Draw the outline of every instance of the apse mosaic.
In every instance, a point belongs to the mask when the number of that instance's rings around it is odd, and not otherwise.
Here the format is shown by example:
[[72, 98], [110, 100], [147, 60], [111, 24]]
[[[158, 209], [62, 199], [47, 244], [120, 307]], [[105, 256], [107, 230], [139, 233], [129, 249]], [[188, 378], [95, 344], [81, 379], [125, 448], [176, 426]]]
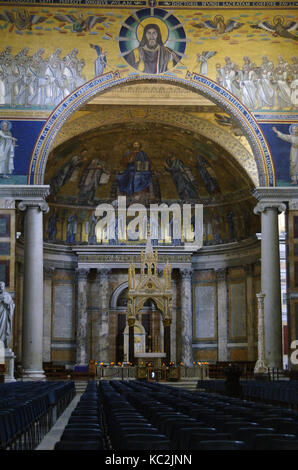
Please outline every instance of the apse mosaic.
[[[52, 189], [48, 201], [52, 211], [46, 216], [45, 237], [48, 241], [71, 243], [105, 243], [95, 232], [96, 222], [95, 209], [98, 203], [107, 202], [117, 209], [118, 196], [125, 196], [127, 204], [140, 203], [148, 207], [152, 203], [180, 203], [204, 203], [204, 245], [224, 243], [243, 239], [252, 235], [257, 228], [257, 219], [253, 214], [251, 192], [251, 185], [239, 164], [233, 160], [223, 148], [199, 136], [195, 137], [189, 132], [151, 123], [137, 126], [133, 122], [131, 125], [113, 126], [108, 129], [97, 129], [62, 144], [51, 153], [47, 166], [45, 183], [50, 185]], [[88, 141], [88, 148], [84, 145]]]

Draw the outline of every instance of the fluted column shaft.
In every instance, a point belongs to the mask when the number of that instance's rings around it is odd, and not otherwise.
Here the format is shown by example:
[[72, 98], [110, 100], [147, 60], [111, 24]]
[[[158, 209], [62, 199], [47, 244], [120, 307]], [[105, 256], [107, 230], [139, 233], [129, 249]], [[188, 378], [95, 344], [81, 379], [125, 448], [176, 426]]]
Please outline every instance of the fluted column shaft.
[[181, 360], [185, 366], [192, 366], [193, 361], [192, 344], [192, 292], [191, 273], [191, 269], [181, 269], [182, 282], [181, 287], [181, 347]]
[[25, 377], [34, 378], [43, 378], [44, 374], [42, 366], [43, 340], [43, 212], [48, 212], [48, 206], [45, 201], [40, 200], [26, 200], [19, 203], [19, 210], [25, 211], [24, 240], [24, 277], [23, 300], [23, 326], [22, 351], [23, 373]]
[[265, 342], [265, 357], [270, 367], [282, 368], [282, 329], [281, 306], [280, 260], [279, 245], [278, 218], [278, 213], [285, 210], [285, 205], [280, 203], [261, 202], [255, 207], [254, 212], [261, 215], [262, 238], [261, 239], [261, 292], [265, 294], [264, 305], [264, 320]]
[[76, 339], [77, 343], [76, 361], [78, 365], [82, 365], [87, 364], [88, 360], [87, 359], [87, 283], [88, 269], [80, 268], [77, 271], [77, 335]]

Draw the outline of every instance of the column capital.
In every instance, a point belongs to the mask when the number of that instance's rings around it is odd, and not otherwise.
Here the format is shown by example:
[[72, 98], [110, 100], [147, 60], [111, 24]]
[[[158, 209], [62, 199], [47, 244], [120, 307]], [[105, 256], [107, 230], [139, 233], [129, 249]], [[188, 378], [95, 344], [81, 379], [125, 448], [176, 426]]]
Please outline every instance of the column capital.
[[163, 319], [163, 325], [166, 327], [171, 325], [172, 321], [173, 320], [169, 317], [167, 317]]
[[215, 270], [216, 274], [217, 281], [226, 281], [227, 277], [228, 270], [226, 269], [228, 268], [220, 268]]
[[20, 201], [18, 205], [18, 209], [21, 211], [25, 211], [29, 208], [38, 208], [41, 212], [45, 212], [45, 213], [49, 212], [49, 207], [46, 201], [43, 199], [37, 198], [39, 199], [35, 199], [31, 198], [33, 199], [24, 199], [21, 201]]
[[190, 268], [180, 268], [180, 271], [182, 279], [188, 279], [190, 280], [192, 276], [192, 269]]
[[132, 316], [128, 316], [127, 319], [128, 325], [129, 327], [133, 327], [135, 324], [136, 318]]
[[107, 268], [97, 268], [97, 275], [101, 277], [100, 278], [102, 281], [103, 279], [107, 280], [109, 275], [111, 271], [111, 269]]
[[76, 268], [75, 273], [76, 271], [76, 277], [78, 281], [83, 280], [87, 281], [87, 277], [89, 272], [89, 268]]
[[46, 265], [46, 267], [44, 264], [44, 278], [47, 279], [52, 279], [55, 269], [55, 267]]
[[277, 209], [277, 212], [280, 213], [286, 211], [286, 204], [282, 203], [284, 202], [275, 201], [271, 201], [267, 200], [268, 201], [260, 201], [256, 206], [254, 209], [254, 214], [258, 215], [264, 212], [269, 209]]
[[248, 275], [252, 275], [253, 273], [253, 264], [246, 264], [248, 265], [244, 265], [243, 268], [246, 274]]
[[265, 294], [260, 292], [261, 293], [257, 293], [256, 296], [258, 300], [258, 304], [261, 306], [264, 302]]

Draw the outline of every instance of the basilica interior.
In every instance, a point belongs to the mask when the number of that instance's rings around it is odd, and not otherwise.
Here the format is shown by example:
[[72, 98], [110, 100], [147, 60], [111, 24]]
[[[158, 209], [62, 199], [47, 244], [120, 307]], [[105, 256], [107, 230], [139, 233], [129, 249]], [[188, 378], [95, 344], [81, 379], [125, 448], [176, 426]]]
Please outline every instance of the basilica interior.
[[[33, 1], [31, 18], [26, 8], [11, 11], [0, 3], [0, 32], [7, 47], [0, 54], [0, 280], [14, 305], [12, 316], [6, 322], [7, 308], [0, 293], [0, 416], [10, 387], [28, 383], [56, 389], [55, 406], [46, 410], [38, 435], [28, 431], [25, 438], [0, 438], [0, 448], [23, 450], [37, 447], [60, 415], [79, 406], [84, 397], [113, 408], [115, 393], [124, 407], [133, 407], [155, 425], [153, 394], [160, 396], [159, 406], [170, 406], [190, 417], [206, 400], [217, 406], [247, 406], [241, 401], [260, 400], [247, 385], [281, 382], [297, 389], [298, 203], [297, 132], [297, 74], [295, 5], [288, 1], [286, 6], [264, 2], [264, 9], [252, 1], [250, 12], [242, 1], [226, 6], [187, 5], [181, 1], [176, 9], [173, 2], [133, 2], [131, 7], [119, 2], [115, 6], [91, 5], [44, 5], [43, 9]], [[121, 437], [114, 428], [119, 416], [102, 413], [100, 419], [105, 432], [95, 450], [122, 449], [117, 446]], [[167, 439], [154, 449], [201, 449], [198, 443], [178, 443], [183, 436], [160, 424], [159, 433]], [[262, 401], [291, 409], [286, 418], [293, 421], [286, 431], [298, 437], [296, 392], [295, 398]], [[161, 31], [155, 70], [147, 59], [153, 49], [150, 44], [141, 49], [146, 31], [156, 30], [156, 23]], [[140, 398], [131, 399], [132, 393], [148, 393], [150, 413], [143, 409]], [[229, 366], [242, 381], [242, 393], [229, 378]], [[14, 142], [8, 155], [4, 142], [6, 137]], [[242, 437], [232, 433], [228, 439], [242, 441]], [[247, 416], [246, 422], [256, 421], [256, 415]], [[244, 449], [253, 448], [243, 437]], [[90, 23], [82, 21], [87, 12]], [[174, 407], [179, 397], [181, 409]]]

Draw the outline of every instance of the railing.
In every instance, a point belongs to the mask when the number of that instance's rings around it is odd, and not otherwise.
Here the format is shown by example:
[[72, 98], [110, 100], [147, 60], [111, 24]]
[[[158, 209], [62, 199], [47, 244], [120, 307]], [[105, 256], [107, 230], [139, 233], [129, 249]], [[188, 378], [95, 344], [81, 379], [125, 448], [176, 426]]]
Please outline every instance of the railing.
[[112, 380], [115, 379], [121, 380], [134, 379], [136, 378], [136, 370], [137, 368], [133, 366], [105, 366], [107, 367], [99, 366], [101, 367], [97, 367], [97, 378], [100, 379]]
[[201, 380], [208, 379], [209, 375], [209, 366], [204, 364], [205, 365], [200, 365], [192, 367], [180, 366], [180, 376], [181, 380], [186, 379], [191, 379], [196, 378]]
[[[136, 379], [137, 375], [137, 366], [97, 366], [97, 379], [113, 380], [114, 379], [123, 380], [132, 379]], [[198, 365], [193, 367], [179, 366], [180, 372], [180, 380], [195, 379], [201, 380], [208, 379], [209, 375], [209, 368], [207, 364], [202, 365]]]

